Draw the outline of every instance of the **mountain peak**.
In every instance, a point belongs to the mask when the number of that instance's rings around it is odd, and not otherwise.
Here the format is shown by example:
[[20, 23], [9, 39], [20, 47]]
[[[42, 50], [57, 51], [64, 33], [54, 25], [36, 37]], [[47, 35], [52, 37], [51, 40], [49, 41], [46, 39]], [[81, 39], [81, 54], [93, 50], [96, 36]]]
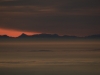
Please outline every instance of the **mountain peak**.
[[29, 36], [24, 33], [23, 33], [19, 36], [17, 37], [27, 37]]

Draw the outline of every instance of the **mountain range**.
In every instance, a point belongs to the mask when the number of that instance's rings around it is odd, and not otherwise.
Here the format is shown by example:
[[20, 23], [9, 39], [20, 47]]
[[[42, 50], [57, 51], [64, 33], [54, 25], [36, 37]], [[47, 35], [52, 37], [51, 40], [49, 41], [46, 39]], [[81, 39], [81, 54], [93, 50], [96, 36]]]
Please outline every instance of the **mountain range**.
[[[83, 37], [72, 36], [66, 35], [61, 36], [57, 34], [43, 34], [45, 33], [41, 34], [29, 35], [27, 35], [23, 33], [19, 36], [15, 38], [83, 38], [96, 39], [100, 39], [100, 34], [87, 36]], [[15, 37], [11, 37], [6, 35], [0, 35], [0, 38], [13, 38]]]

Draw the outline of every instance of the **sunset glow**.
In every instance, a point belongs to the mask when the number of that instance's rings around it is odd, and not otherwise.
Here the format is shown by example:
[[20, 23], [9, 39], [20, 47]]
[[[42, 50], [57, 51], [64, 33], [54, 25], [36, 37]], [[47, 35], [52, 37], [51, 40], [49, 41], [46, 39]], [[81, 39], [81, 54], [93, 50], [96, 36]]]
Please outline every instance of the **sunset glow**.
[[0, 29], [0, 35], [6, 35], [14, 37], [16, 37], [22, 34], [23, 33], [27, 34], [28, 35], [38, 34], [35, 32], [26, 32], [13, 30], [4, 29]]

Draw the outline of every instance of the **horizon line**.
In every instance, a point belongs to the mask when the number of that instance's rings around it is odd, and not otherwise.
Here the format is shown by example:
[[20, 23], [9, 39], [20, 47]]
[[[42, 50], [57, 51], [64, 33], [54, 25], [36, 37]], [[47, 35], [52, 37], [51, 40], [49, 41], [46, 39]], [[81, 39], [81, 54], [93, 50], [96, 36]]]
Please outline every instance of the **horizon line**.
[[37, 33], [33, 34], [21, 33], [20, 35], [16, 36], [10, 36], [6, 34], [0, 35], [1, 36], [6, 36], [14, 38], [16, 38], [22, 35], [23, 34], [27, 35], [28, 36], [32, 36], [37, 35], [46, 34], [55, 35], [55, 34], [59, 36], [70, 36], [81, 37], [85, 37], [95, 35], [100, 35], [100, 34], [95, 34], [84, 36], [80, 36], [72, 35], [68, 35], [64, 34], [66, 35], [60, 35], [55, 33], [49, 34], [51, 33]]

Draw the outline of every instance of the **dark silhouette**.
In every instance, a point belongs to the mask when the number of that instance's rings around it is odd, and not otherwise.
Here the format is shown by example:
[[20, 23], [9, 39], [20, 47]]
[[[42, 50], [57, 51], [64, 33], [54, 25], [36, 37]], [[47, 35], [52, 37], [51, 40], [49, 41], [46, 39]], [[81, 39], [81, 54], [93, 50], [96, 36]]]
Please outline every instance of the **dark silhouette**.
[[87, 36], [84, 38], [95, 39], [93, 38], [97, 39], [100, 39], [100, 34], [96, 34], [98, 35], [93, 35]]
[[28, 35], [27, 35], [23, 33], [19, 36], [17, 37], [20, 38], [28, 38], [30, 36]]
[[41, 38], [57, 38], [61, 37], [57, 34], [43, 34], [45, 33], [41, 34], [32, 35], [32, 37]]
[[[76, 39], [80, 38], [81, 40], [81, 38], [86, 39], [100, 39], [100, 34], [96, 35], [92, 35], [83, 37], [71, 36], [65, 35], [61, 36], [57, 34], [44, 34], [46, 33], [32, 35], [27, 35], [23, 33], [19, 36], [15, 38], [65, 38], [72, 39]], [[0, 38], [12, 38], [14, 37], [10, 37], [6, 35], [0, 35]]]
[[30, 35], [30, 36], [23, 33], [18, 37], [16, 38], [79, 38], [76, 36], [69, 36], [67, 35], [61, 36], [57, 34], [46, 34], [44, 33], [40, 34]]
[[76, 36], [72, 36], [64, 35], [61, 37], [66, 38], [79, 38]]
[[11, 38], [9, 36], [5, 35], [0, 35], [0, 38]]

